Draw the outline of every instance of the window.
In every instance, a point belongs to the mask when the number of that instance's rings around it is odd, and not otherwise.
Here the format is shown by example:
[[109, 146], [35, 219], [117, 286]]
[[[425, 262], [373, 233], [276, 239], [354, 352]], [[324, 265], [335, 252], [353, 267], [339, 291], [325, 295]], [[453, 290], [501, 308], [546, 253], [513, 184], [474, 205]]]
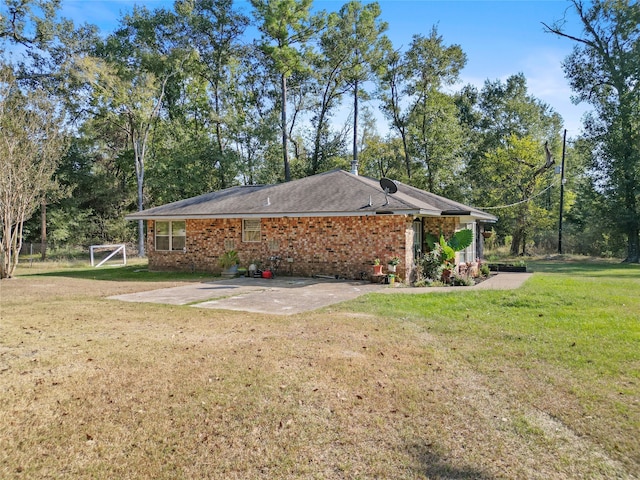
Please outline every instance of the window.
[[421, 220], [422, 219], [418, 218], [413, 221], [412, 225], [413, 231], [413, 247], [414, 259], [418, 259], [422, 254], [422, 250], [423, 246], [422, 247], [423, 239], [422, 241], [423, 233], [423, 225]]
[[155, 249], [158, 251], [184, 251], [186, 246], [186, 221], [155, 221]]
[[261, 242], [261, 219], [243, 219], [242, 228], [242, 242]]
[[471, 244], [465, 249], [459, 252], [459, 261], [463, 263], [469, 262], [473, 262], [476, 256], [475, 253], [475, 223], [467, 223], [469, 224], [460, 225], [460, 229], [470, 229], [473, 233], [473, 239]]

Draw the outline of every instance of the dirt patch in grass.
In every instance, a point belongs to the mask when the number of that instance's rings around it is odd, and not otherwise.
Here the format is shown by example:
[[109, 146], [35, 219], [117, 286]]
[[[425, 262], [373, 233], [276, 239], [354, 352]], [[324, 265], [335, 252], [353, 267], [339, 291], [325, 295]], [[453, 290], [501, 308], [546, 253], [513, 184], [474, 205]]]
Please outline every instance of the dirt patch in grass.
[[0, 304], [0, 478], [213, 478], [218, 479], [275, 478], [384, 478], [407, 479], [432, 478], [481, 479], [506, 478], [632, 478], [636, 472], [608, 457], [596, 443], [577, 434], [522, 394], [522, 384], [541, 390], [540, 379], [524, 377], [521, 369], [504, 370], [501, 380], [471, 367], [454, 348], [415, 323], [401, 319], [335, 310], [283, 317], [148, 304], [131, 304], [106, 300], [107, 296], [171, 285], [48, 277], [25, 277], [2, 282]]

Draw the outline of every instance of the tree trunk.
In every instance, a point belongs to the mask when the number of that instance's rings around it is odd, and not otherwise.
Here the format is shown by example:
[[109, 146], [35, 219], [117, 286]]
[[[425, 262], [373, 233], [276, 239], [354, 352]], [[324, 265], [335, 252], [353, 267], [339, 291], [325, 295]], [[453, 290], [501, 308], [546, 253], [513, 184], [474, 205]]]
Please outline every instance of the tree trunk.
[[2, 244], [0, 247], [0, 279], [8, 278], [8, 266], [10, 255], [9, 249], [10, 243], [10, 238], [7, 234], [8, 229], [6, 225], [3, 225], [2, 239], [0, 241]]
[[291, 180], [290, 168], [288, 154], [288, 144], [287, 121], [287, 84], [286, 77], [283, 73], [281, 76], [282, 102], [281, 123], [282, 121], [282, 137], [283, 157], [284, 167], [285, 183]]
[[5, 278], [12, 278], [17, 266], [19, 258], [19, 254], [22, 244], [22, 238], [24, 219], [24, 215], [11, 227], [10, 222], [6, 222], [3, 226], [2, 239], [2, 245], [0, 255], [2, 262], [0, 266], [0, 279]]
[[[626, 263], [640, 263], [640, 233], [639, 235], [640, 214], [638, 210], [638, 203], [636, 199], [637, 187], [638, 182], [637, 177], [632, 171], [627, 171], [624, 176], [623, 191], [623, 199], [625, 212], [625, 216], [628, 220], [623, 223], [628, 236], [627, 245], [627, 258], [623, 261]], [[628, 146], [625, 152], [625, 163], [629, 164], [633, 163], [628, 159], [633, 157], [633, 153], [629, 151]], [[626, 137], [630, 139], [632, 135], [630, 131]], [[627, 122], [631, 125], [631, 119]]]
[[[141, 218], [138, 222], [138, 257], [143, 258], [145, 255], [145, 247], [144, 226], [144, 222]], [[138, 183], [138, 210], [140, 213], [143, 209], [143, 188], [142, 183], [140, 180]]]
[[326, 104], [323, 104], [321, 110], [319, 117], [315, 135], [314, 144], [314, 149], [311, 161], [310, 175], [314, 175], [318, 173], [320, 164], [320, 154], [322, 129], [324, 125], [326, 112], [327, 111]]
[[411, 164], [407, 139], [406, 122], [403, 122], [400, 116], [400, 96], [397, 91], [397, 88], [394, 82], [392, 82], [391, 91], [392, 89], [391, 98], [391, 106], [393, 113], [393, 123], [400, 135], [403, 144], [405, 167], [408, 179], [411, 179]]
[[623, 261], [626, 263], [640, 263], [640, 234], [639, 229], [636, 227], [630, 229], [629, 234], [627, 249], [627, 258]]
[[[132, 121], [131, 138], [134, 151], [134, 157], [137, 185], [137, 190], [138, 212], [142, 212], [144, 199], [143, 195], [144, 175], [144, 166], [145, 144], [140, 139], [135, 137], [135, 127], [133, 127], [134, 123]], [[145, 255], [144, 220], [138, 220], [138, 257], [143, 258]]]
[[46, 209], [47, 205], [46, 198], [43, 196], [41, 204], [41, 260], [44, 261], [46, 260], [47, 246], [47, 214]]
[[520, 251], [520, 246], [522, 242], [523, 238], [523, 232], [521, 227], [517, 227], [514, 231], [512, 237], [512, 241], [510, 249], [510, 256], [518, 256]]
[[[144, 170], [144, 165], [138, 157], [136, 160], [137, 191], [138, 205], [138, 211], [142, 212], [144, 208], [143, 203], [144, 199], [143, 194]], [[142, 219], [138, 221], [138, 257], [143, 258], [145, 253], [144, 221]]]
[[[143, 258], [145, 254], [144, 247], [145, 238], [144, 237], [144, 220], [138, 220], [138, 257]], [[144, 177], [138, 174], [138, 212], [141, 212], [144, 208], [143, 204], [144, 200], [144, 197], [142, 185]]]
[[400, 131], [403, 146], [404, 154], [405, 166], [408, 178], [411, 179], [411, 162], [408, 147], [407, 140], [407, 136], [405, 127], [404, 126], [401, 128], [399, 128], [399, 133]]
[[352, 172], [357, 174], [358, 170], [358, 141], [357, 137], [358, 133], [358, 81], [356, 80], [354, 87], [354, 124], [353, 147], [353, 151]]

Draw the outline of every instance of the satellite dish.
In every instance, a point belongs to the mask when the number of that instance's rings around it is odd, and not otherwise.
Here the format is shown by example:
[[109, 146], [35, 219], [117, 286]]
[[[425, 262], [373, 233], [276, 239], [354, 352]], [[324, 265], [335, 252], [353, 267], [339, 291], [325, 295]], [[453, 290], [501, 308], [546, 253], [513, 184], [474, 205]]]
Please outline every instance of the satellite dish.
[[380, 185], [383, 190], [384, 190], [385, 196], [385, 202], [384, 206], [388, 205], [389, 203], [388, 198], [388, 194], [393, 194], [397, 192], [397, 186], [393, 180], [384, 177], [380, 179]]
[[385, 194], [393, 194], [397, 192], [397, 186], [393, 180], [386, 178], [381, 178], [380, 180], [380, 184], [381, 188], [385, 191]]

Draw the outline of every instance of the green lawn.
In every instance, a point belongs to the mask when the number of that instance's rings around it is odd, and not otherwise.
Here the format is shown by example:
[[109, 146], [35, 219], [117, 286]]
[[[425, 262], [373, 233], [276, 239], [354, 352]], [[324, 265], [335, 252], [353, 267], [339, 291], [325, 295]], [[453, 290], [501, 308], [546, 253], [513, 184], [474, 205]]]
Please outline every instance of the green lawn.
[[565, 262], [529, 262], [529, 269], [537, 273], [518, 291], [491, 291], [442, 294], [382, 296], [362, 298], [350, 304], [352, 309], [409, 322], [437, 337], [450, 354], [470, 368], [492, 378], [497, 388], [513, 389], [523, 400], [550, 413], [578, 434], [596, 438], [611, 454], [637, 469], [640, 463], [640, 321], [640, 266], [608, 263]]

